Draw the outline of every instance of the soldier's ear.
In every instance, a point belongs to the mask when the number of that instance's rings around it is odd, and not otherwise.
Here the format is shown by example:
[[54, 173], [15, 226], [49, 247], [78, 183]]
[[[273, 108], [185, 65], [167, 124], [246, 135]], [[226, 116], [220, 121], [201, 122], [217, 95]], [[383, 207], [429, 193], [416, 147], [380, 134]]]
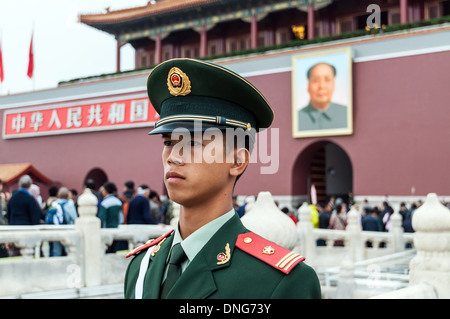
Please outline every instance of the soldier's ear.
[[230, 167], [230, 175], [232, 176], [236, 176], [236, 177], [242, 174], [245, 170], [249, 163], [250, 159], [250, 155], [249, 151], [245, 148], [240, 148], [238, 149], [234, 149], [234, 162]]

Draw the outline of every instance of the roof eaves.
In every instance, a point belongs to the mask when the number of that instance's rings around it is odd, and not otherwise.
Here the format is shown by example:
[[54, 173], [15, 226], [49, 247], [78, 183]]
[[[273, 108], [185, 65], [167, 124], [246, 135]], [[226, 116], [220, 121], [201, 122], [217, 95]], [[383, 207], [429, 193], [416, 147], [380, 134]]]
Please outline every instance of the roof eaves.
[[106, 13], [92, 14], [79, 14], [79, 22], [87, 24], [99, 24], [116, 23], [134, 20], [144, 17], [153, 16], [163, 13], [197, 6], [210, 2], [216, 2], [221, 0], [173, 0], [169, 1], [161, 1], [154, 4], [148, 4], [147, 6], [124, 9], [112, 11], [107, 11]]

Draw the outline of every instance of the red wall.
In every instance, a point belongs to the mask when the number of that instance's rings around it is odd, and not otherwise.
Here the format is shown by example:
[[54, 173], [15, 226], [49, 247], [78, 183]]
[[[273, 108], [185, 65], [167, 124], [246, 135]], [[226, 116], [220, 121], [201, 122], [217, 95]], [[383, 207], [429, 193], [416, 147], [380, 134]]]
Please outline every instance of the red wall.
[[31, 162], [35, 167], [54, 180], [60, 182], [64, 185], [81, 191], [84, 180], [89, 171], [94, 168], [99, 168], [103, 169], [109, 180], [115, 182], [120, 191], [123, 187], [123, 183], [129, 179], [134, 180], [137, 185], [145, 183], [161, 191], [162, 176], [160, 155], [162, 144], [160, 139], [156, 137], [153, 138], [147, 135], [149, 128], [140, 129], [128, 129], [90, 133], [70, 134], [19, 139], [0, 140], [0, 162], [4, 163], [21, 162]]
[[[277, 175], [257, 176], [258, 188], [271, 190], [274, 195], [297, 194], [306, 194], [306, 181], [298, 181], [299, 174], [294, 174], [295, 161], [307, 147], [321, 141], [330, 141], [340, 146], [349, 155], [353, 168], [353, 190], [356, 195], [411, 195], [411, 186], [415, 187], [416, 195], [425, 195], [430, 192], [436, 192], [441, 195], [450, 195], [450, 173], [449, 169], [450, 157], [450, 75], [449, 71], [450, 52], [444, 52], [358, 63], [353, 63], [353, 98], [354, 134], [350, 136], [341, 136], [322, 138], [301, 138], [295, 139], [291, 137], [291, 72], [248, 78], [259, 88], [272, 104], [275, 112], [275, 118], [272, 127], [280, 127], [280, 169]], [[251, 193], [253, 176], [246, 176], [237, 189], [243, 193]], [[302, 162], [296, 170], [301, 170]], [[248, 185], [242, 185], [245, 180]], [[304, 166], [310, 165], [305, 161]]]
[[[450, 85], [449, 65], [450, 51], [359, 63], [353, 63], [353, 86], [354, 134], [350, 136], [341, 136], [321, 138], [293, 138], [291, 132], [291, 72], [249, 77], [250, 81], [259, 88], [271, 103], [275, 111], [274, 128], [279, 128], [280, 163], [278, 173], [273, 175], [259, 175], [260, 164], [252, 164], [236, 186], [236, 194], [256, 194], [260, 191], [269, 190], [274, 195], [297, 195], [306, 194], [305, 168], [315, 143], [330, 141], [341, 147], [349, 156], [353, 169], [353, 190], [355, 195], [410, 195], [412, 185], [416, 190], [416, 195], [424, 195], [430, 192], [436, 192], [440, 195], [450, 195]], [[49, 177], [81, 192], [83, 180], [92, 168], [102, 168], [110, 180], [116, 183], [120, 191], [125, 180], [132, 179], [137, 184], [146, 183], [163, 194], [161, 154], [162, 144], [159, 136], [147, 136], [148, 128], [122, 130], [5, 140], [0, 139], [0, 163], [30, 162]], [[0, 111], [1, 119], [4, 111]]]

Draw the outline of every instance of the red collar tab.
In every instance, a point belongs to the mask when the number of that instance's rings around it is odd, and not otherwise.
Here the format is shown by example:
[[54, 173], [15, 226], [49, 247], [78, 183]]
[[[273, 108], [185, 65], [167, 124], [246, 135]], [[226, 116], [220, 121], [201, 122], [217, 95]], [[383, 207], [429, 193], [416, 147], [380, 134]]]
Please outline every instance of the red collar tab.
[[143, 250], [153, 246], [157, 244], [165, 238], [169, 236], [174, 230], [172, 229], [167, 233], [155, 239], [152, 239], [146, 242], [145, 244], [138, 247], [129, 252], [126, 256], [126, 258], [127, 258], [136, 254], [142, 251]]
[[305, 257], [298, 254], [276, 244], [254, 233], [250, 232], [248, 233], [240, 234], [237, 239], [236, 246], [240, 249], [256, 258], [257, 258], [286, 274], [287, 274], [299, 263], [305, 260]]

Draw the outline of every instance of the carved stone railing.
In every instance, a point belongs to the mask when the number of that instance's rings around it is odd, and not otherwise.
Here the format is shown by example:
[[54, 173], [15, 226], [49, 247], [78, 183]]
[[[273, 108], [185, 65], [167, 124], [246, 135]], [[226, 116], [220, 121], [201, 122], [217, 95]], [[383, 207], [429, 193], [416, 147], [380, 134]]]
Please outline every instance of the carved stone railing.
[[[172, 226], [150, 225], [122, 225], [117, 228], [109, 229], [100, 228], [100, 221], [96, 216], [97, 198], [87, 189], [80, 197], [78, 203], [80, 217], [76, 220], [75, 225], [0, 226], [0, 243], [13, 243], [20, 251], [20, 257], [0, 258], [0, 296], [15, 296], [20, 298], [21, 294], [61, 289], [77, 289], [122, 283], [128, 261], [124, 256], [127, 250], [108, 254], [104, 251], [115, 241], [127, 241], [129, 250], [169, 231]], [[261, 227], [258, 231], [267, 231], [284, 232], [280, 234], [273, 234], [274, 241], [282, 237], [299, 238], [294, 250], [306, 257], [306, 262], [320, 271], [323, 267], [331, 267], [330, 274], [338, 276], [342, 288], [337, 291], [347, 291], [341, 296], [356, 296], [347, 289], [343, 289], [344, 285], [351, 288], [358, 274], [363, 274], [356, 267], [380, 258], [389, 258], [390, 254], [397, 255], [408, 252], [407, 247], [417, 249], [417, 254], [410, 263], [410, 287], [394, 292], [385, 298], [411, 297], [415, 294], [430, 297], [449, 298], [450, 268], [450, 211], [438, 202], [436, 194], [430, 194], [422, 207], [413, 214], [413, 226], [417, 233], [403, 233], [400, 223], [401, 217], [397, 211], [391, 216], [392, 226], [389, 232], [374, 232], [362, 231], [359, 221], [359, 211], [353, 207], [348, 214], [348, 224], [345, 230], [314, 229], [312, 224], [310, 208], [304, 204], [299, 210], [299, 221], [296, 227]], [[67, 248], [67, 256], [48, 258], [48, 243], [52, 241], [59, 241]], [[272, 206], [271, 218], [266, 218], [265, 223], [275, 223], [277, 219], [286, 219], [284, 215], [277, 216]], [[344, 246], [333, 246], [336, 240], [342, 241]], [[266, 194], [260, 198], [267, 202], [271, 194]], [[317, 244], [320, 239], [327, 244], [323, 247]], [[270, 238], [269, 234], [259, 233], [263, 236]], [[366, 242], [370, 242], [372, 247], [367, 247]], [[256, 222], [253, 218], [250, 224]]]
[[450, 210], [440, 203], [435, 193], [430, 193], [422, 206], [415, 211], [412, 220], [412, 225], [415, 230], [414, 237], [414, 244], [417, 250], [417, 253], [410, 263], [410, 286], [403, 289], [379, 296], [379, 298], [390, 298], [394, 299], [403, 298], [429, 298], [450, 299]]
[[[404, 233], [401, 224], [401, 216], [397, 211], [391, 216], [392, 225], [389, 232], [363, 231], [359, 221], [360, 219], [360, 213], [354, 205], [347, 215], [347, 226], [345, 230], [318, 229], [314, 228], [311, 221], [311, 210], [306, 202], [299, 209], [299, 221], [297, 225], [299, 236], [300, 245], [299, 252], [305, 256], [310, 264], [315, 267], [339, 265], [344, 257], [354, 262], [402, 251], [408, 247], [413, 248], [413, 233]], [[339, 246], [334, 246], [337, 241], [341, 242]], [[323, 245], [316, 245], [320, 239]]]
[[[155, 238], [170, 230], [170, 226], [156, 225], [122, 225], [117, 228], [108, 229], [100, 228], [100, 220], [96, 217], [97, 207], [97, 198], [87, 189], [80, 197], [78, 201], [78, 210], [80, 217], [76, 220], [75, 225], [46, 225], [24, 226], [0, 226], [0, 243], [14, 244], [15, 248], [20, 251], [20, 256], [9, 258], [0, 258], [0, 296], [19, 297], [24, 294], [44, 292], [54, 290], [63, 290], [72, 289], [76, 292], [81, 288], [85, 288], [122, 283], [127, 265], [129, 260], [124, 257], [128, 250], [115, 253], [107, 254], [105, 252], [108, 246], [115, 240], [127, 241], [129, 250], [144, 243], [151, 238]], [[49, 242], [59, 241], [66, 247], [67, 255], [60, 257], [49, 257]]]
[[[276, 212], [271, 212], [271, 219], [263, 218], [259, 220], [252, 218], [252, 224], [245, 225], [262, 236], [275, 239], [282, 237], [298, 237], [298, 243], [293, 250], [306, 257], [306, 263], [314, 267], [318, 273], [323, 285], [324, 297], [341, 298], [361, 297], [365, 298], [390, 290], [400, 289], [409, 285], [409, 277], [406, 273], [384, 272], [380, 264], [391, 262], [397, 264], [399, 257], [402, 265], [406, 263], [415, 255], [416, 234], [410, 233], [404, 233], [401, 223], [402, 218], [397, 210], [391, 215], [391, 229], [387, 232], [363, 231], [360, 223], [361, 215], [356, 205], [347, 213], [347, 225], [345, 230], [315, 229], [311, 220], [311, 211], [308, 204], [304, 203], [299, 209], [299, 221], [295, 230], [290, 227], [277, 228], [272, 226], [280, 221], [282, 216], [277, 216]], [[260, 199], [258, 195], [258, 199], [251, 209], [252, 217], [265, 214], [262, 205], [257, 205]], [[366, 289], [374, 283], [371, 277], [377, 276], [376, 284], [374, 289]], [[365, 287], [365, 291], [357, 290], [361, 285]], [[328, 290], [333, 280], [333, 291]], [[268, 201], [266, 194], [261, 200]], [[257, 226], [257, 222], [266, 224]], [[334, 244], [339, 240], [339, 245]], [[267, 203], [264, 207], [270, 206]], [[407, 265], [404, 271], [408, 270]]]
[[58, 241], [64, 245], [69, 256], [74, 256], [79, 253], [81, 248], [79, 239], [80, 235], [73, 225], [62, 225], [58, 226], [48, 225], [35, 225], [31, 226], [0, 226], [0, 243], [13, 243], [16, 249], [20, 249], [20, 254], [24, 259], [39, 258], [42, 253], [43, 257], [49, 257], [48, 244], [49, 242]]
[[128, 250], [131, 250], [143, 244], [152, 238], [156, 238], [169, 231], [171, 228], [170, 226], [158, 225], [121, 225], [117, 228], [105, 228], [101, 230], [101, 235], [102, 245], [104, 250], [114, 242], [112, 241], [128, 241]]
[[[357, 210], [351, 210], [348, 215], [349, 223], [346, 229], [338, 231], [314, 229], [305, 225], [311, 222], [306, 204], [299, 211], [304, 224], [298, 227], [303, 243], [304, 253], [309, 259], [310, 263], [323, 274], [328, 282], [325, 286], [329, 287], [330, 277], [336, 281], [336, 291], [332, 294], [336, 298], [358, 298], [365, 294], [358, 287], [358, 282], [370, 283], [370, 273], [360, 269], [365, 265], [380, 267], [389, 259], [411, 256], [404, 269], [410, 274], [387, 273], [379, 272], [378, 276], [386, 278], [384, 282], [378, 281], [379, 286], [391, 286], [392, 291], [373, 296], [373, 292], [365, 292], [366, 297], [395, 299], [404, 298], [450, 298], [450, 210], [440, 203], [436, 194], [432, 193], [427, 196], [424, 204], [413, 213], [412, 222], [415, 233], [403, 233], [398, 212], [394, 213], [391, 218], [392, 224], [389, 232], [372, 232], [362, 231], [357, 224]], [[312, 242], [320, 238], [325, 240], [327, 246], [312, 247]], [[343, 247], [333, 247], [334, 240], [341, 240], [345, 243]], [[364, 247], [366, 242], [371, 242], [373, 247]]]
[[[403, 251], [408, 248], [413, 248], [413, 233], [403, 233], [401, 217], [397, 210], [391, 217], [391, 227], [389, 232], [363, 231], [360, 223], [361, 215], [356, 205], [347, 213], [347, 225], [345, 230], [315, 229], [311, 220], [311, 209], [306, 201], [298, 210], [299, 220], [296, 227], [292, 220], [276, 207], [270, 192], [261, 192], [249, 211], [242, 217], [242, 221], [246, 227], [264, 237], [282, 246], [295, 251], [306, 257], [307, 263], [317, 268], [324, 266], [338, 266], [344, 257], [352, 262], [356, 262], [389, 254]], [[339, 241], [339, 245], [334, 245]]]
[[[5, 243], [14, 244], [15, 248], [20, 250], [20, 256], [11, 258], [0, 258], [0, 296], [9, 296], [19, 295], [26, 292], [31, 292], [51, 290], [70, 287], [72, 282], [71, 265], [79, 265], [81, 261], [83, 252], [81, 243], [80, 232], [73, 226], [62, 226], [53, 228], [46, 226], [2, 226], [0, 229], [0, 242]], [[48, 242], [58, 241], [66, 246], [67, 256], [61, 257], [48, 258]], [[74, 283], [78, 284], [79, 281], [77, 277]], [[44, 257], [41, 259], [41, 251]], [[79, 266], [76, 271], [79, 273]]]

